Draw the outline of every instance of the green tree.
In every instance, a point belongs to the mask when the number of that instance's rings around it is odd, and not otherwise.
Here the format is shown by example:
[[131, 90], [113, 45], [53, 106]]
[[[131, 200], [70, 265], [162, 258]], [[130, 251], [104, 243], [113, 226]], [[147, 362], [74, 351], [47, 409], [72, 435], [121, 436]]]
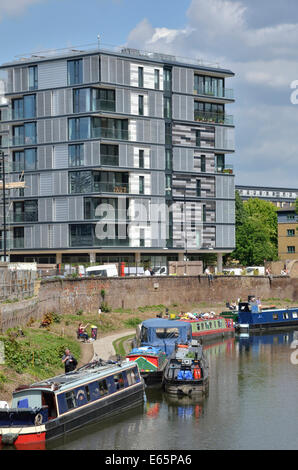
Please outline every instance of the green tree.
[[277, 259], [278, 250], [277, 247], [277, 217], [276, 208], [272, 203], [256, 199], [251, 199], [241, 204], [236, 195], [236, 248], [232, 255], [234, 258], [238, 259], [241, 264], [246, 265], [262, 265], [265, 259], [269, 261]]

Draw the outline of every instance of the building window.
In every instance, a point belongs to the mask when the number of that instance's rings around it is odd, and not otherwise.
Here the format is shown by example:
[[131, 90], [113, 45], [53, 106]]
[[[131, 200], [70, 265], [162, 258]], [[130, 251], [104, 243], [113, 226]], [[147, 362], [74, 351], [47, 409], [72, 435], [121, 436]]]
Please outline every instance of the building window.
[[69, 166], [71, 167], [80, 166], [84, 165], [84, 144], [73, 144], [68, 146]]
[[38, 204], [37, 200], [27, 200], [25, 201], [17, 201], [13, 203], [13, 218], [14, 222], [33, 222], [38, 221]]
[[144, 115], [144, 97], [143, 95], [139, 95], [138, 98], [138, 114], [140, 115]]
[[143, 69], [144, 71], [143, 67], [138, 67], [138, 87], [143, 88], [144, 86], [144, 78]]
[[201, 130], [196, 130], [195, 133], [196, 143], [194, 144], [198, 147], [202, 146], [201, 145]]
[[144, 194], [144, 176], [139, 176], [139, 194]]
[[171, 145], [172, 143], [172, 127], [170, 123], [165, 123], [165, 144], [167, 145]]
[[172, 89], [172, 73], [171, 69], [165, 68], [164, 69], [164, 90], [169, 91], [173, 90]]
[[167, 170], [171, 170], [172, 168], [172, 153], [170, 149], [166, 149], [165, 152], [165, 158], [166, 168]]
[[30, 122], [20, 126], [14, 126], [13, 129], [13, 145], [29, 145], [36, 144], [36, 123], [34, 122]]
[[202, 216], [203, 222], [206, 222], [207, 218], [206, 205], [203, 205], [202, 208]]
[[106, 111], [110, 111], [114, 112], [116, 108], [116, 105], [115, 90], [107, 89], [103, 89], [93, 88], [91, 91], [91, 107], [92, 111], [99, 111], [97, 110]]
[[171, 98], [167, 97], [164, 97], [164, 118], [166, 118], [170, 119], [172, 114], [171, 107]]
[[82, 58], [77, 60], [71, 60], [67, 62], [67, 66], [68, 70], [67, 69], [68, 77], [68, 85], [70, 85], [79, 84], [83, 82], [83, 62]]
[[196, 183], [196, 195], [197, 197], [201, 197], [201, 180], [197, 180]]
[[292, 237], [295, 236], [295, 229], [287, 229], [287, 235], [288, 237]]
[[28, 73], [29, 91], [34, 90], [38, 88], [38, 73], [37, 66], [29, 66], [28, 69]]
[[157, 90], [161, 89], [160, 88], [160, 71], [157, 69], [155, 69], [154, 72], [154, 88]]
[[13, 244], [14, 248], [24, 248], [24, 227], [14, 227], [13, 230]]
[[206, 172], [206, 157], [205, 155], [201, 155], [200, 159], [201, 161], [201, 172]]
[[287, 246], [287, 252], [290, 253], [295, 253], [295, 246]]
[[80, 118], [73, 118], [69, 119], [69, 140], [89, 139], [90, 137], [90, 118], [88, 117], [84, 117]]
[[22, 170], [29, 171], [34, 170], [36, 169], [37, 157], [37, 152], [36, 148], [32, 148], [30, 149], [26, 149], [22, 151], [19, 151], [13, 152], [13, 171], [24, 171]]
[[144, 168], [144, 151], [145, 150], [141, 149], [139, 151], [139, 168]]
[[140, 247], [145, 247], [145, 231], [144, 229], [140, 229]]
[[85, 112], [89, 112], [91, 109], [91, 103], [90, 88], [79, 88], [81, 89], [77, 89], [73, 90], [73, 112], [76, 113]]
[[105, 144], [101, 144], [100, 147], [100, 159], [101, 165], [115, 166], [119, 166], [119, 146], [117, 145]]

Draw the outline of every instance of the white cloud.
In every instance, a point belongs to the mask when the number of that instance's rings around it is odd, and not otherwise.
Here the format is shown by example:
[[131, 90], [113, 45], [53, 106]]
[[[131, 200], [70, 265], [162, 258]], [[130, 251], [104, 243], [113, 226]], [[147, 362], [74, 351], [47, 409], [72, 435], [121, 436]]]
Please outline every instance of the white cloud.
[[[273, 24], [266, 24], [266, 16], [264, 10], [269, 7], [267, 3], [263, 6], [262, 2], [252, 4], [249, 0], [238, 1], [228, 0], [192, 0], [186, 13], [187, 23], [182, 29], [170, 29], [162, 25], [153, 26], [145, 18], [128, 36], [128, 46], [133, 39], [135, 48], [187, 57], [199, 58], [209, 62], [216, 62], [225, 68], [229, 68], [235, 72], [236, 78], [228, 80], [226, 86], [235, 88], [236, 104], [227, 107], [227, 113], [235, 115], [236, 133], [236, 142], [235, 167], [238, 172], [236, 179], [239, 184], [253, 183], [271, 185], [297, 186], [298, 162], [298, 107], [290, 103], [291, 92], [291, 82], [298, 79], [297, 59], [298, 25], [291, 17], [279, 23], [277, 15]], [[260, 9], [263, 20], [257, 27], [247, 19], [258, 16], [256, 12], [251, 16], [251, 8]]]
[[14, 16], [18, 15], [23, 14], [26, 9], [30, 6], [39, 3], [43, 2], [45, 0], [0, 0], [0, 19], [1, 19], [5, 16]]

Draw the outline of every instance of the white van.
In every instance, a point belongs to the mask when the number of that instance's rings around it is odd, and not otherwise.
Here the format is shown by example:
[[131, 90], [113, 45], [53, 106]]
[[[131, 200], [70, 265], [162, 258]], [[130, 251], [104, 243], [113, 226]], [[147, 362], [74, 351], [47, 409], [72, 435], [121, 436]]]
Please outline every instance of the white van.
[[88, 267], [86, 270], [86, 276], [90, 277], [91, 276], [112, 277], [117, 277], [118, 275], [118, 271], [116, 265], [110, 264], [106, 264], [108, 265], [103, 265]]

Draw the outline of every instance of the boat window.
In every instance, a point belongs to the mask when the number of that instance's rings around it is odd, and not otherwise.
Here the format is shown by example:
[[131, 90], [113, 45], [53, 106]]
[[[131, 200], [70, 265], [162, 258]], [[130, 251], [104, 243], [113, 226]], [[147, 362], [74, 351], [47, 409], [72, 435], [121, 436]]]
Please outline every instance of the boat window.
[[141, 342], [143, 342], [147, 343], [148, 341], [148, 329], [144, 327], [142, 327], [141, 336]]
[[65, 397], [68, 409], [71, 409], [76, 407], [76, 402], [75, 395], [74, 391], [70, 391], [65, 393]]
[[156, 336], [159, 338], [164, 338], [162, 339], [169, 338], [178, 338], [179, 336], [179, 329], [177, 328], [156, 328]]
[[273, 314], [273, 320], [278, 320], [278, 314], [274, 313], [276, 314]]
[[114, 380], [116, 388], [116, 390], [120, 390], [124, 388], [125, 386], [123, 376], [123, 374], [121, 373], [114, 375]]
[[293, 318], [298, 318], [298, 313], [297, 312], [293, 312], [292, 315]]
[[136, 376], [134, 370], [135, 369], [131, 369], [127, 371], [126, 370], [127, 379], [129, 387], [130, 385], [134, 385], [135, 384], [137, 380], [136, 381]]
[[217, 322], [219, 329], [221, 326], [221, 321], [219, 319]]
[[288, 319], [289, 318], [289, 314], [286, 312], [287, 313], [283, 313], [283, 319]]
[[85, 393], [87, 401], [90, 401], [90, 394], [89, 387], [87, 386], [85, 386]]
[[197, 329], [199, 332], [200, 328], [200, 324], [197, 324]]
[[201, 330], [204, 330], [205, 326], [204, 327], [204, 323], [201, 323]]
[[99, 391], [100, 397], [107, 395], [109, 392], [108, 393], [108, 388], [106, 380], [102, 380], [98, 382]]

